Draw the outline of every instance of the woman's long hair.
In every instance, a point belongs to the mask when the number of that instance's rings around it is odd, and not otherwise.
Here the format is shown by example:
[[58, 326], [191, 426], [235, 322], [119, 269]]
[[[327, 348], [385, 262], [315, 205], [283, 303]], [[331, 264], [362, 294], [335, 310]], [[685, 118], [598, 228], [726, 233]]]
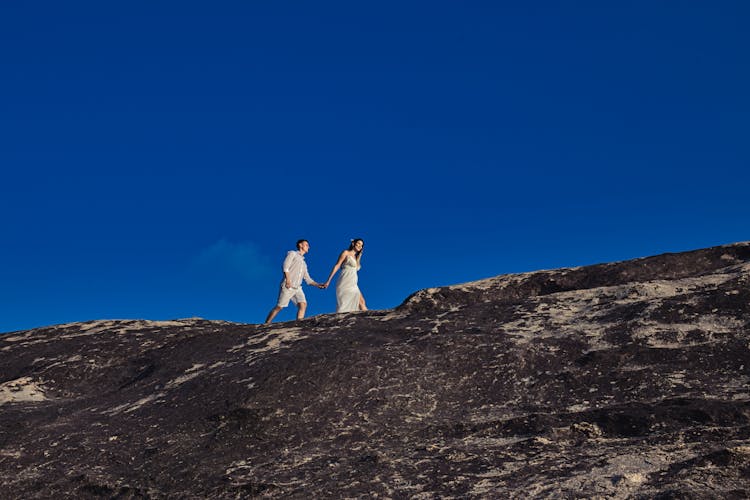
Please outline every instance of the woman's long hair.
[[[350, 251], [356, 250], [355, 249], [355, 244], [358, 242], [362, 242], [363, 246], [364, 245], [364, 241], [363, 240], [359, 238], [356, 238], [351, 240], [351, 243], [348, 249]], [[356, 255], [358, 255], [362, 252], [355, 252]]]

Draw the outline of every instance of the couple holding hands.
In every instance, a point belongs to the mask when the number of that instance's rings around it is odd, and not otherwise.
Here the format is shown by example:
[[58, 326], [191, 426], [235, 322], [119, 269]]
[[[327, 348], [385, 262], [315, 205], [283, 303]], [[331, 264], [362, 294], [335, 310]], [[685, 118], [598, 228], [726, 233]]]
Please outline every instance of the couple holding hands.
[[316, 282], [310, 277], [304, 257], [309, 250], [310, 246], [308, 241], [303, 239], [296, 243], [297, 251], [289, 251], [282, 265], [283, 276], [277, 304], [268, 314], [265, 323], [270, 323], [281, 309], [288, 306], [290, 299], [298, 308], [297, 317], [298, 321], [304, 317], [307, 304], [306, 298], [301, 286], [303, 279], [309, 285], [323, 289], [327, 288], [337, 271], [341, 270], [336, 286], [337, 306], [336, 313], [363, 310], [367, 310], [364, 298], [358, 287], [358, 277], [357, 272], [361, 267], [360, 263], [364, 244], [362, 239], [357, 238], [352, 240], [349, 248], [341, 253], [326, 282], [322, 284]]

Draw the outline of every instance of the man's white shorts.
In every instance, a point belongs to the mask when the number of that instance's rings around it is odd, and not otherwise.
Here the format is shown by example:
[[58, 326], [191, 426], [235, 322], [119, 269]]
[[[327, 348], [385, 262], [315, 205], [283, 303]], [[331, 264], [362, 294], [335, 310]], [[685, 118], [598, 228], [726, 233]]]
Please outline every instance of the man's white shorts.
[[301, 286], [297, 288], [287, 288], [282, 281], [277, 306], [283, 308], [288, 306], [290, 299], [296, 306], [300, 303], [306, 303], [306, 298]]

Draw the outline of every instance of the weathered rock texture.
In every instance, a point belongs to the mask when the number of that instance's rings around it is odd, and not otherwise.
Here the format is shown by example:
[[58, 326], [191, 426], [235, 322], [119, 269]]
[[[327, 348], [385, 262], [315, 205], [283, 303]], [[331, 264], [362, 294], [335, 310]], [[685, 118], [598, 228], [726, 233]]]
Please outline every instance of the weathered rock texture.
[[422, 290], [393, 310], [317, 316], [300, 322], [260, 326], [192, 319], [167, 322], [103, 321], [62, 325], [0, 336], [0, 497], [234, 498], [239, 497], [547, 498], [570, 497], [645, 498], [749, 498], [750, 482], [750, 242], [617, 263], [504, 276], [451, 287]]

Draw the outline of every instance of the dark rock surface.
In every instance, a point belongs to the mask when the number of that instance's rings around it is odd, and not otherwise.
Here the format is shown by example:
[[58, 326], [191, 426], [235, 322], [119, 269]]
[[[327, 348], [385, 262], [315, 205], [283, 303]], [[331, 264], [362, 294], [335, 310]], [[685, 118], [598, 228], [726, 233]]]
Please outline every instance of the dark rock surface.
[[364, 497], [419, 498], [749, 498], [750, 482], [750, 242], [616, 263], [505, 276], [450, 287], [421, 290], [393, 310], [317, 316], [303, 321], [261, 326], [191, 319], [165, 322], [99, 320], [0, 335], [0, 498], [93, 497], [122, 498]]

